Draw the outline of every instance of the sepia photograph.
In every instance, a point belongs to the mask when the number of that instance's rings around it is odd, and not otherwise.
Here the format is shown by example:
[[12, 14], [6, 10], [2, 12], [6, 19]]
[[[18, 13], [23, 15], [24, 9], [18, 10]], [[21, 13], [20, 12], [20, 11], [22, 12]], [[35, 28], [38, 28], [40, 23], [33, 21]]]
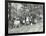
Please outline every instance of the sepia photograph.
[[25, 33], [32, 32], [30, 33], [35, 32], [43, 32], [43, 4], [38, 4], [26, 3], [20, 3], [12, 2], [8, 2], [8, 34], [17, 33]]

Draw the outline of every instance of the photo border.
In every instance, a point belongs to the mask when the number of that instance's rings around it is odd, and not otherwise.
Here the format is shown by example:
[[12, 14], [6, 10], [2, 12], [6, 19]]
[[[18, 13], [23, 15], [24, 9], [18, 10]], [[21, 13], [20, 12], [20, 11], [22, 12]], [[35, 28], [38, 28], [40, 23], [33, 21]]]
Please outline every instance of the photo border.
[[[31, 2], [27, 1], [29, 2], [26, 1], [5, 1], [5, 35], [22, 35], [33, 34], [39, 34], [43, 33], [44, 35], [45, 31], [45, 2]], [[43, 4], [43, 32], [33, 32], [21, 33], [16, 33], [8, 34], [8, 2], [10, 3], [14, 3], [12, 2], [17, 3], [26, 3], [37, 4]]]

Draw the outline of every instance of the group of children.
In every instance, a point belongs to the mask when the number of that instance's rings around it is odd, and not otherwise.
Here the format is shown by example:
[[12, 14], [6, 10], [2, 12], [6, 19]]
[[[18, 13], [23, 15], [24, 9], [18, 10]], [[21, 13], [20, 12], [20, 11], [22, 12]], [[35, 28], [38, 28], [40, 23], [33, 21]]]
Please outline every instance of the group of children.
[[20, 18], [16, 18], [16, 20], [14, 17], [14, 26], [16, 26], [16, 27], [20, 25], [28, 25], [32, 24], [30, 25], [38, 23], [37, 22], [37, 20], [35, 16], [29, 16], [31, 17], [28, 16], [26, 17], [25, 18], [25, 19]]

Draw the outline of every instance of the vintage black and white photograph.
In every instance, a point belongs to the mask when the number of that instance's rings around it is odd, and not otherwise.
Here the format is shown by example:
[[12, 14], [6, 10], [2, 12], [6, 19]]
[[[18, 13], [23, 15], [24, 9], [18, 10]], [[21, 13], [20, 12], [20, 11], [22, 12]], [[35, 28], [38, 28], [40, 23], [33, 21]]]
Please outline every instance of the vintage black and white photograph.
[[38, 4], [26, 3], [18, 3], [12, 2], [8, 2], [8, 34], [13, 33], [22, 33], [35, 32], [43, 32], [43, 4]]

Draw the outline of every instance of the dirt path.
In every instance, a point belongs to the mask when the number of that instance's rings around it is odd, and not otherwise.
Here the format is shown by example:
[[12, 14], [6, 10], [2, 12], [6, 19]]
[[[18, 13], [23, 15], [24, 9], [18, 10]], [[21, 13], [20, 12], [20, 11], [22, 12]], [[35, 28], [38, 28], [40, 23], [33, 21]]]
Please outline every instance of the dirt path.
[[21, 26], [23, 27], [17, 28], [9, 29], [9, 32], [7, 33], [18, 33], [29, 32], [39, 32], [43, 31], [43, 23], [39, 23], [41, 24], [38, 23], [37, 24], [29, 25], [25, 26], [27, 25]]

